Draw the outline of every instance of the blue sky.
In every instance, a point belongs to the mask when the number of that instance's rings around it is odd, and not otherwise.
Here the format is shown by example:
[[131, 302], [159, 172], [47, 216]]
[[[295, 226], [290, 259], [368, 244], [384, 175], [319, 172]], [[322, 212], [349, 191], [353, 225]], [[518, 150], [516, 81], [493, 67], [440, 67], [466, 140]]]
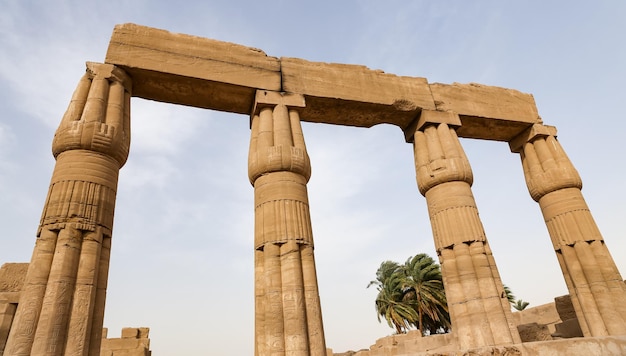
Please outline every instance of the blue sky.
[[[427, 78], [432, 83], [474, 82], [510, 88], [533, 94], [544, 123], [557, 126], [561, 143], [583, 178], [583, 194], [622, 273], [626, 270], [624, 223], [626, 198], [623, 136], [626, 128], [622, 107], [626, 100], [626, 4], [621, 1], [570, 2], [522, 1], [385, 1], [184, 1], [53, 1], [0, 0], [0, 215], [4, 231], [0, 238], [0, 263], [29, 261], [54, 162], [50, 150], [52, 137], [87, 61], [103, 61], [114, 24], [130, 22], [259, 48], [272, 56], [296, 57], [314, 61], [360, 64], [394, 74]], [[132, 154], [120, 174], [105, 325], [115, 337], [123, 326], [150, 326], [155, 355], [253, 355], [253, 190], [247, 179], [248, 117], [132, 99]], [[403, 261], [421, 251], [435, 255], [425, 201], [416, 189], [412, 150], [397, 127], [383, 126], [366, 129], [304, 123], [303, 128], [313, 170], [309, 190], [319, 283], [327, 345], [337, 351], [365, 348], [394, 331], [377, 321], [374, 309], [375, 289], [365, 289], [382, 260]], [[521, 298], [537, 306], [567, 292], [539, 208], [527, 193], [519, 158], [503, 143], [461, 140], [475, 172], [474, 195], [503, 280]]]

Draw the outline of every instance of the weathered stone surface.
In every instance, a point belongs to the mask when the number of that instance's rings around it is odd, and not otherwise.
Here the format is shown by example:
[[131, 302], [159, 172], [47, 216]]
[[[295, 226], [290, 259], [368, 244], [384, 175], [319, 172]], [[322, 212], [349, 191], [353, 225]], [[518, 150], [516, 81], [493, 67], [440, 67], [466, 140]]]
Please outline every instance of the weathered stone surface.
[[517, 328], [522, 342], [528, 342], [543, 341], [552, 340], [551, 332], [546, 325], [542, 325], [537, 323], [531, 323], [527, 324], [518, 325]]
[[301, 115], [303, 121], [362, 127], [369, 127], [382, 123], [394, 124], [404, 130], [416, 117], [422, 109], [434, 110], [435, 106], [426, 79], [417, 77], [403, 77], [370, 69], [364, 66], [343, 64], [311, 62], [299, 58], [280, 58], [284, 91], [303, 94], [308, 105]]
[[535, 323], [542, 325], [546, 325], [551, 332], [555, 332], [555, 324], [561, 323], [562, 321], [555, 307], [555, 303], [549, 303], [533, 307], [527, 308], [521, 311], [516, 311], [512, 313], [513, 321], [516, 325]]
[[499, 345], [519, 342], [519, 337], [511, 319], [510, 307], [503, 296], [503, 288], [478, 212], [471, 188], [473, 177], [471, 168], [456, 133], [456, 127], [447, 125], [452, 119], [446, 115], [426, 115], [430, 118], [417, 126], [414, 135], [414, 148], [417, 182], [420, 193], [426, 197], [436, 249], [440, 259], [443, 282], [446, 293], [453, 333], [457, 339], [458, 347], [465, 349], [486, 345]]
[[105, 62], [121, 67], [134, 78], [133, 95], [147, 99], [244, 114], [250, 113], [256, 89], [287, 92], [304, 95], [308, 105], [300, 114], [303, 121], [362, 127], [370, 127], [382, 123], [393, 124], [406, 131], [423, 109], [457, 113], [464, 124], [458, 131], [459, 136], [504, 141], [508, 141], [534, 123], [540, 122], [532, 96], [513, 90], [476, 84], [429, 84], [425, 78], [398, 76], [358, 65], [312, 62], [301, 59], [284, 57], [279, 59], [254, 48], [132, 24], [123, 24], [115, 27], [106, 56]]
[[576, 318], [576, 313], [570, 297], [569, 295], [565, 295], [554, 298], [555, 302], [555, 307], [561, 320], [563, 321]]
[[561, 323], [555, 324], [555, 331], [551, 336], [556, 339], [563, 338], [569, 338], [582, 337], [584, 336], [579, 323], [578, 322], [577, 318], [575, 318], [566, 320]]
[[0, 268], [0, 292], [17, 292], [21, 291], [23, 283], [24, 278], [26, 274], [28, 267], [28, 263], [4, 263]]
[[0, 355], [3, 355], [6, 344], [10, 330], [11, 325], [13, 320], [17, 305], [16, 303], [7, 303], [6, 301], [2, 300], [2, 296], [0, 296]]
[[248, 167], [249, 178], [255, 194], [255, 355], [320, 355], [326, 351], [313, 251], [313, 241], [306, 184], [310, 177], [311, 169], [302, 131], [299, 113], [305, 106], [303, 95], [273, 92], [264, 90], [257, 93], [254, 107], [251, 116], [251, 134]]
[[460, 137], [473, 138], [501, 141], [509, 141], [534, 123], [541, 123], [534, 100], [533, 96], [515, 90], [477, 84], [463, 84], [455, 83], [451, 85], [435, 83], [430, 85], [433, 97], [437, 110], [455, 112], [461, 117], [462, 125], [457, 132]]
[[38, 236], [6, 346], [6, 353], [13, 356], [37, 354], [59, 355], [66, 354], [95, 354], [99, 351], [104, 310], [106, 284], [118, 175], [128, 156], [130, 141], [130, 96], [131, 80], [121, 69], [109, 64], [88, 63], [86, 73], [80, 80], [53, 139], [52, 148], [56, 161], [38, 232]]
[[577, 171], [567, 156], [556, 137], [554, 129], [534, 125], [517, 138], [511, 148], [519, 150], [528, 190], [532, 198], [539, 203], [551, 240], [565, 279], [580, 328], [585, 336], [593, 336], [626, 335], [626, 290], [621, 276], [607, 248], [582, 194], [582, 181]]
[[[103, 337], [100, 354], [102, 356], [151, 356], [149, 333], [149, 328], [145, 327], [141, 327], [139, 328], [123, 328], [122, 331], [121, 338], [109, 338]], [[104, 331], [102, 335], [107, 335]]]
[[[251, 115], [249, 178], [255, 189], [255, 297], [256, 353], [260, 355], [319, 355], [330, 352], [325, 345], [313, 249], [313, 240], [306, 187], [311, 171], [300, 121], [367, 127], [383, 123], [397, 125], [414, 145], [418, 189], [426, 197], [452, 320], [452, 333], [422, 338], [410, 334], [381, 339], [370, 349], [355, 354], [394, 356], [428, 354], [448, 355], [623, 354], [626, 348], [626, 288], [581, 194], [582, 181], [556, 139], [556, 128], [543, 126], [531, 95], [512, 90], [475, 84], [429, 84], [425, 78], [396, 76], [361, 66], [312, 62], [293, 58], [275, 58], [253, 48], [130, 24], [116, 26], [104, 64], [89, 63], [55, 135], [52, 148], [56, 163], [33, 254], [24, 283], [0, 275], [0, 346], [10, 324], [5, 353], [14, 356], [35, 354], [58, 355], [97, 355], [100, 349], [118, 172], [128, 157], [130, 141], [130, 95], [153, 100]], [[500, 277], [481, 223], [471, 189], [473, 176], [458, 137], [508, 141], [512, 151], [520, 154], [530, 195], [539, 203], [572, 299], [572, 304], [584, 338], [561, 343], [550, 341], [521, 344], [516, 323], [504, 294]], [[111, 341], [105, 355], [149, 355], [148, 328], [126, 328], [118, 341]], [[553, 321], [523, 327], [525, 340], [548, 338]], [[563, 332], [576, 319], [570, 318], [560, 324]]]
[[[626, 336], [609, 337], [578, 338], [563, 340], [552, 340], [540, 342], [533, 342], [503, 346], [491, 346], [462, 350], [457, 350], [445, 348], [435, 349], [414, 348], [403, 346], [405, 342], [397, 335], [380, 339], [370, 349], [340, 354], [336, 353], [327, 356], [349, 355], [354, 356], [559, 356], [563, 355], [572, 356], [588, 356], [592, 355], [613, 356], [622, 356], [626, 354]], [[390, 345], [379, 347], [377, 345]], [[439, 337], [444, 335], [430, 336]], [[425, 337], [420, 340], [431, 338]]]
[[132, 24], [123, 24], [115, 27], [104, 62], [120, 66], [134, 78], [133, 96], [164, 102], [245, 114], [249, 113], [257, 89], [281, 91], [280, 64], [277, 58], [270, 57], [260, 50], [235, 44], [161, 30]]

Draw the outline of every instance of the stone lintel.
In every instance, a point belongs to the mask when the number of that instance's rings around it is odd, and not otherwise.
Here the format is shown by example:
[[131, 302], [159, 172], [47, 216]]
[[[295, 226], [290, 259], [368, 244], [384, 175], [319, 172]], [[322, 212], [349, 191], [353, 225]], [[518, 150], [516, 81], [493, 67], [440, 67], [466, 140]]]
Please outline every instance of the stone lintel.
[[432, 83], [430, 88], [438, 111], [451, 111], [459, 114], [462, 125], [456, 132], [460, 137], [504, 141], [509, 141], [527, 128], [536, 123], [541, 123], [534, 100], [532, 95], [523, 93], [516, 90], [478, 84], [463, 84], [455, 83], [450, 85], [446, 84]]
[[250, 114], [256, 90], [263, 89], [281, 91], [280, 63], [277, 58], [270, 57], [260, 50], [235, 44], [182, 34], [173, 33], [163, 30], [132, 24], [122, 24], [115, 27], [107, 52], [105, 62], [119, 66], [127, 72], [134, 80], [133, 96], [164, 102], [237, 113]]
[[556, 127], [552, 126], [545, 125], [539, 124], [535, 124], [530, 127], [512, 139], [509, 143], [510, 150], [514, 153], [518, 153], [522, 151], [524, 144], [533, 140], [537, 137], [557, 136], [557, 131]]
[[303, 121], [325, 123], [361, 127], [369, 127], [383, 123], [392, 124], [404, 129], [418, 116], [421, 109], [435, 110], [427, 79], [417, 77], [404, 77], [373, 70], [361, 65], [312, 62], [301, 59], [282, 57], [281, 64], [283, 87], [284, 91], [303, 94], [307, 102], [307, 109], [300, 114]]
[[359, 65], [313, 62], [295, 58], [282, 58], [270, 57], [260, 50], [235, 44], [131, 24], [123, 24], [115, 27], [104, 62], [120, 67], [133, 78], [133, 96], [164, 102], [249, 115], [254, 108], [257, 89], [303, 95], [307, 106], [299, 112], [302, 121], [361, 127], [369, 127], [383, 123], [395, 125], [406, 132], [423, 110], [427, 110], [457, 113], [462, 124], [456, 133], [461, 137], [503, 141], [509, 141], [535, 123], [541, 123], [532, 95], [514, 90], [477, 84], [429, 84], [426, 78], [393, 75]]
[[413, 122], [405, 131], [405, 138], [407, 142], [413, 142], [414, 133], [419, 130], [423, 129], [426, 125], [431, 124], [440, 124], [444, 123], [456, 128], [463, 126], [458, 114], [452, 112], [444, 111], [422, 110], [418, 119]]

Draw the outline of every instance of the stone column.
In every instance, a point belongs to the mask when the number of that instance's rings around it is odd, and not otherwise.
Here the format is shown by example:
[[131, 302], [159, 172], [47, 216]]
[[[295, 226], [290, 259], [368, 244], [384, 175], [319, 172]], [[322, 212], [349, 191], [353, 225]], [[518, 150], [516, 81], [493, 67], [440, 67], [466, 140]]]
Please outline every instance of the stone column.
[[436, 249], [441, 264], [442, 274], [452, 325], [452, 331], [456, 337], [460, 349], [469, 349], [482, 346], [510, 344], [520, 342], [519, 336], [511, 318], [509, 304], [504, 293], [503, 286], [482, 225], [471, 189], [473, 178], [470, 166], [454, 129], [462, 124], [456, 113], [422, 110], [414, 135], [414, 149], [418, 188], [421, 194], [426, 197]]
[[130, 102], [131, 80], [123, 71], [113, 65], [87, 63], [87, 71], [80, 81], [53, 140], [52, 149], [56, 161], [47, 198], [38, 230], [36, 243], [5, 351], [6, 355], [98, 355], [100, 347], [114, 210], [119, 169], [125, 164], [128, 155], [130, 140]]
[[556, 128], [542, 125], [536, 124], [510, 142], [512, 152], [520, 153], [527, 186], [531, 196], [540, 206], [582, 330], [585, 336], [626, 335], [626, 286], [608, 250], [581, 192], [582, 182], [578, 173], [556, 139]]
[[249, 157], [249, 177], [255, 191], [255, 350], [256, 356], [275, 355], [302, 356], [307, 355], [324, 356], [326, 352], [313, 251], [313, 241], [306, 186], [311, 174], [310, 164], [303, 137], [298, 110], [305, 106], [304, 96], [266, 91], [257, 91], [254, 109], [251, 118], [251, 139]]

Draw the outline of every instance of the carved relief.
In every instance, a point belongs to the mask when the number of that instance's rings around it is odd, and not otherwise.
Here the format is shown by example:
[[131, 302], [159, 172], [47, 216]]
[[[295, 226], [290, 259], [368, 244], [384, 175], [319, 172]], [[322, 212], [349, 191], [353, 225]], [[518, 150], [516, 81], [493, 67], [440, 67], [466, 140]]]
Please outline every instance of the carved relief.
[[[87, 63], [87, 72], [80, 81], [53, 140], [52, 148], [56, 163], [38, 231], [38, 242], [25, 283], [23, 300], [28, 301], [24, 308], [18, 307], [11, 333], [7, 342], [6, 353], [14, 355], [42, 354], [59, 355], [66, 353], [89, 354], [90, 339], [101, 335], [106, 284], [109, 251], [119, 170], [128, 157], [130, 138], [130, 80], [123, 71], [111, 65]], [[101, 343], [94, 341], [98, 348]]]
[[473, 182], [473, 175], [468, 161], [457, 137], [455, 129], [450, 127], [445, 123], [437, 125], [433, 124], [427, 125], [423, 131], [416, 131], [414, 138], [415, 159], [418, 187], [422, 196], [433, 187], [439, 184], [452, 181], [462, 181], [467, 183], [471, 186]]
[[454, 128], [449, 125], [460, 125], [459, 117], [451, 113], [423, 112], [413, 136], [417, 182], [420, 193], [426, 197], [436, 249], [440, 258], [443, 280], [446, 293], [453, 331], [461, 348], [465, 349], [485, 345], [514, 343], [520, 341], [516, 330], [508, 320], [511, 311], [500, 299], [501, 283], [494, 261], [487, 256], [488, 246], [486, 237], [471, 189], [473, 181], [472, 171]]
[[549, 193], [560, 189], [569, 188], [582, 189], [582, 181], [577, 171], [573, 166], [554, 135], [548, 136], [540, 136], [524, 144], [521, 154], [523, 167], [529, 192], [535, 201], [539, 201], [540, 198]]
[[114, 66], [105, 64], [88, 63], [87, 73], [83, 77], [74, 93], [69, 106], [53, 139], [53, 153], [56, 158], [60, 153], [70, 150], [82, 149], [101, 153], [111, 157], [118, 161], [121, 168], [127, 160], [130, 143], [130, 89], [132, 85], [130, 78], [121, 70]]
[[256, 98], [256, 107], [251, 119], [251, 134], [248, 169], [250, 181], [253, 185], [257, 178], [264, 174], [281, 171], [292, 172], [302, 176], [308, 181], [311, 173], [310, 161], [306, 149], [301, 127], [299, 115], [295, 107], [304, 107], [304, 100], [302, 96], [263, 91], [258, 91]]

